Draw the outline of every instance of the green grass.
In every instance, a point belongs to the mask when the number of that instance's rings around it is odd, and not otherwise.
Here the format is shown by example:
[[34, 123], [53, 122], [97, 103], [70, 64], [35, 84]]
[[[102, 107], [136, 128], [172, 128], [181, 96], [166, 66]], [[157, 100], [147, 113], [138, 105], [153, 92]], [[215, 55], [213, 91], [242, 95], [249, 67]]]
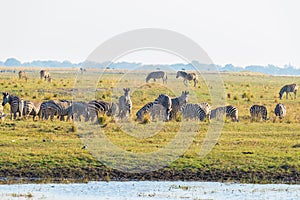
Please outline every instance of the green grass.
[[[278, 93], [281, 87], [286, 84], [295, 82], [300, 84], [300, 77], [279, 77], [248, 73], [222, 73], [225, 91], [224, 98], [228, 104], [236, 106], [239, 110], [240, 122], [234, 123], [226, 118], [222, 132], [213, 149], [203, 158], [199, 154], [209, 126], [209, 122], [186, 122], [191, 124], [182, 133], [187, 135], [184, 139], [191, 139], [192, 143], [184, 153], [166, 167], [155, 172], [131, 174], [105, 167], [97, 158], [106, 162], [111, 166], [118, 166], [117, 158], [111, 158], [112, 149], [98, 146], [108, 140], [125, 152], [135, 154], [154, 153], [165, 148], [175, 138], [182, 123], [173, 121], [165, 123], [154, 122], [140, 123], [135, 121], [135, 112], [146, 103], [152, 101], [161, 93], [165, 93], [173, 97], [180, 95], [182, 90], [189, 90], [191, 95], [189, 99], [191, 103], [212, 101], [208, 91], [211, 86], [206, 86], [203, 80], [199, 79], [199, 87], [185, 87], [181, 79], [175, 79], [175, 74], [169, 74], [168, 85], [162, 85], [160, 80], [154, 83], [145, 84], [146, 71], [136, 74], [109, 71], [99, 78], [100, 73], [89, 73], [86, 79], [74, 79], [75, 71], [64, 72], [52, 71], [53, 82], [50, 84], [39, 79], [37, 72], [28, 74], [29, 79], [27, 83], [23, 80], [19, 81], [16, 74], [3, 74], [0, 78], [0, 91], [22, 96], [25, 99], [40, 102], [51, 99], [73, 99], [74, 83], [79, 89], [74, 98], [89, 100], [96, 98], [116, 102], [123, 93], [122, 87], [131, 87], [131, 97], [133, 104], [133, 113], [131, 117], [131, 123], [120, 122], [108, 117], [101, 118], [103, 124], [74, 124], [70, 122], [61, 122], [56, 118], [54, 122], [25, 119], [11, 121], [8, 116], [0, 125], [0, 177], [5, 177], [12, 180], [17, 177], [26, 179], [41, 178], [45, 181], [66, 180], [81, 181], [102, 179], [106, 180], [120, 178], [129, 179], [168, 179], [234, 181], [260, 183], [266, 182], [270, 183], [287, 182], [291, 183], [300, 182], [300, 145], [300, 97], [295, 100], [287, 99], [279, 100]], [[249, 108], [254, 104], [262, 104], [267, 107], [270, 120], [263, 122], [250, 122]], [[127, 154], [120, 154], [123, 163], [130, 168], [139, 165], [147, 171], [146, 158], [133, 162]], [[275, 105], [279, 102], [284, 103], [287, 108], [287, 116], [283, 120], [275, 119], [274, 112]], [[92, 92], [80, 91], [81, 83], [89, 84]], [[157, 163], [165, 161], [164, 157], [156, 158]], [[5, 105], [4, 111], [9, 114], [9, 106]], [[214, 78], [215, 74], [204, 74], [210, 78]], [[88, 144], [88, 149], [82, 149], [83, 144]], [[176, 144], [172, 150], [176, 152]]]

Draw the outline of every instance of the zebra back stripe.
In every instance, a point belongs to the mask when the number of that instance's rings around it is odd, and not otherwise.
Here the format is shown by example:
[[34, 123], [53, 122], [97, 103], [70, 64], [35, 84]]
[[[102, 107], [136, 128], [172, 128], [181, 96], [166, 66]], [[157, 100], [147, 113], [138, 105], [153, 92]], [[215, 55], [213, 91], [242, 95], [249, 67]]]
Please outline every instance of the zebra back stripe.
[[188, 119], [194, 119], [202, 121], [204, 121], [206, 117], [207, 116], [205, 111], [201, 108], [199, 104], [187, 104], [182, 108], [182, 112], [183, 118]]

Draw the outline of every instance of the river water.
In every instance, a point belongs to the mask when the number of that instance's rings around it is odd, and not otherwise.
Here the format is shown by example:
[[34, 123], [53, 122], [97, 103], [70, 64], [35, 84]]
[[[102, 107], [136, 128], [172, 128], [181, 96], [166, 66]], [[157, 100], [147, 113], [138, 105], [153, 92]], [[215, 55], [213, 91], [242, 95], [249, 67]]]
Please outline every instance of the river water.
[[276, 199], [300, 199], [300, 185], [270, 184], [245, 184], [229, 183], [207, 182], [172, 182], [136, 181], [122, 182], [113, 181], [109, 182], [94, 182], [75, 184], [24, 184], [0, 185], [0, 199], [57, 199], [61, 200], [68, 199], [126, 199], [130, 200], [135, 199], [145, 199], [149, 200], [164, 199], [168, 200], [173, 199], [190, 199], [194, 200], [207, 199]]

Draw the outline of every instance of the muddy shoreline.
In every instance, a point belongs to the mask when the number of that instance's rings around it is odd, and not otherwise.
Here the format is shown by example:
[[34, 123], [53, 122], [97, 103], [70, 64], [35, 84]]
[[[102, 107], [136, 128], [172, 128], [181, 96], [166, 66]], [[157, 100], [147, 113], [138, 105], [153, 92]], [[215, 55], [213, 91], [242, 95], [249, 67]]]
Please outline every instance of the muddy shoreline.
[[104, 167], [90, 167], [86, 168], [68, 168], [44, 169], [41, 171], [34, 169], [29, 169], [26, 171], [18, 171], [0, 170], [0, 184], [36, 183], [70, 183], [96, 181], [171, 181], [194, 181], [217, 182], [255, 183], [260, 184], [300, 184], [300, 171], [275, 172], [259, 172], [251, 171], [247, 172], [243, 171], [231, 171], [223, 172], [218, 170], [214, 171], [188, 170], [189, 169], [181, 170], [177, 170], [166, 168], [156, 171], [144, 173], [131, 173], [121, 172], [117, 170], [108, 169]]

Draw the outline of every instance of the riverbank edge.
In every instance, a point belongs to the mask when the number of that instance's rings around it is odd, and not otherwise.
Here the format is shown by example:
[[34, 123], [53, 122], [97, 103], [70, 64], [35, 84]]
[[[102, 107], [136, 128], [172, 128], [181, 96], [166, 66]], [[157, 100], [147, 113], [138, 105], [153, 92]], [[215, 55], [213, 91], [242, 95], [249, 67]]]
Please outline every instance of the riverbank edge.
[[234, 170], [225, 172], [218, 170], [210, 171], [212, 170], [192, 170], [188, 169], [178, 170], [166, 168], [157, 171], [138, 173], [129, 173], [103, 167], [93, 167], [91, 168], [59, 168], [40, 171], [37, 169], [28, 170], [27, 172], [2, 170], [0, 168], [0, 184], [13, 184], [36, 183], [86, 183], [92, 181], [171, 181], [194, 181], [217, 182], [229, 182], [251, 184], [300, 184], [300, 172], [298, 171], [275, 172], [241, 171]]

